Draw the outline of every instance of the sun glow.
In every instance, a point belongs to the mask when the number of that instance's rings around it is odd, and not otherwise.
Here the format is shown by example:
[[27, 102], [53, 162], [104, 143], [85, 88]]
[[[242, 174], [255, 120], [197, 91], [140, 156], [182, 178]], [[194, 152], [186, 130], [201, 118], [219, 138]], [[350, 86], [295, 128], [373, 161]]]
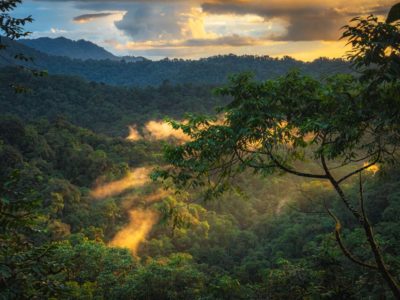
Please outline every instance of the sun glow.
[[[378, 165], [376, 164], [374, 164], [370, 166], [365, 170], [373, 174], [376, 174], [380, 169]], [[371, 163], [367, 162], [366, 162], [362, 165], [365, 167], [366, 167]]]
[[132, 141], [137, 141], [143, 139], [143, 137], [139, 132], [136, 125], [131, 125], [133, 126], [128, 126], [129, 132], [128, 138], [127, 136], [126, 139]]
[[144, 134], [141, 134], [135, 125], [128, 126], [129, 130], [129, 134], [125, 139], [132, 141], [137, 141], [142, 139], [153, 140], [164, 140], [173, 139], [177, 140], [181, 142], [185, 142], [190, 140], [190, 137], [184, 133], [181, 129], [175, 130], [169, 123], [162, 121], [158, 121], [152, 120], [145, 124], [142, 130]]

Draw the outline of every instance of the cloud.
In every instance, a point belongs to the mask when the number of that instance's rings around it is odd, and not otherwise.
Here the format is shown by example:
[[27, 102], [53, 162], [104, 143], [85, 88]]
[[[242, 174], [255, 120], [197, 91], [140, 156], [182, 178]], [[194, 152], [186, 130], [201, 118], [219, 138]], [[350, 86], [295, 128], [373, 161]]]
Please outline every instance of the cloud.
[[[257, 36], [264, 34], [261, 38], [279, 41], [298, 41], [337, 40], [340, 36], [340, 28], [356, 15], [363, 14], [384, 14], [395, 1], [389, 0], [355, 0], [351, 1], [339, 0], [328, 1], [318, 0], [230, 0], [172, 0], [168, 1], [156, 0], [118, 0], [114, 1], [104, 0], [74, 0], [74, 5], [78, 8], [98, 11], [111, 10], [125, 10], [126, 12], [121, 21], [115, 21], [115, 26], [134, 41], [148, 41], [186, 39], [194, 39], [187, 43], [196, 43], [200, 39], [217, 42], [216, 37], [221, 36], [221, 32], [217, 32], [205, 29], [204, 19], [206, 15], [224, 15], [228, 19], [234, 16], [252, 15], [262, 17], [265, 26], [264, 30], [258, 29]], [[78, 15], [74, 20], [78, 22], [87, 22], [97, 18], [105, 17], [108, 13]], [[286, 31], [272, 34], [267, 22], [271, 20], [285, 24]], [[239, 35], [245, 35], [240, 31], [243, 24], [235, 24], [228, 21], [226, 26], [229, 32], [228, 36]], [[60, 2], [69, 2], [73, 0], [53, 0]], [[243, 40], [237, 42], [237, 46], [241, 46]], [[249, 36], [254, 37], [254, 32], [249, 32]], [[225, 31], [222, 27], [216, 28], [220, 31]], [[233, 42], [228, 43], [235, 46]], [[218, 41], [223, 42], [224, 38]]]
[[[360, 14], [384, 14], [394, 2], [389, 0], [372, 0], [354, 1], [336, 0], [332, 1], [310, 0], [297, 1], [291, 0], [236, 0], [160, 1], [126, 0], [124, 1], [115, 1], [115, 5], [125, 6], [127, 12], [121, 21], [115, 23], [116, 27], [121, 30], [135, 41], [146, 41], [187, 39], [187, 45], [200, 45], [214, 43], [219, 44], [224, 43], [233, 46], [243, 46], [244, 34], [239, 32], [245, 23], [236, 24], [232, 21], [229, 25], [229, 19], [238, 21], [235, 16], [254, 15], [262, 18], [263, 29], [259, 25], [257, 36], [265, 40], [286, 41], [312, 41], [323, 40], [327, 41], [338, 40], [340, 36], [340, 28], [353, 17]], [[221, 26], [217, 28], [210, 26], [211, 30], [205, 31], [204, 17], [208, 15], [224, 15], [227, 20], [225, 27]], [[271, 19], [285, 26], [285, 31], [274, 32], [268, 23]], [[80, 0], [80, 4], [93, 9], [95, 5], [91, 0]], [[97, 6], [111, 8], [111, 3], [107, 1], [97, 1]], [[249, 32], [247, 42], [254, 37], [254, 32]], [[220, 36], [224, 30], [230, 31], [228, 35]], [[240, 36], [242, 37], [236, 42], [231, 38]], [[201, 12], [193, 13], [196, 9]], [[196, 36], [196, 32], [202, 32]], [[201, 43], [200, 39], [206, 40]]]
[[[41, 1], [52, 7], [62, 7], [63, 2], [66, 9], [62, 9], [65, 20], [53, 15], [51, 19], [43, 17], [40, 26], [40, 30], [31, 30], [42, 35], [52, 35], [56, 33], [47, 33], [51, 27], [59, 27], [69, 32], [61, 34], [74, 39], [85, 38], [101, 45], [111, 51], [121, 55], [139, 55], [161, 60], [165, 56], [174, 57], [196, 58], [219, 54], [245, 54], [290, 55], [308, 60], [323, 55], [340, 57], [343, 53], [338, 42], [332, 51], [323, 43], [337, 41], [341, 34], [340, 28], [356, 15], [374, 14], [385, 15], [389, 8], [397, 1], [385, 0], [332, 0], [328, 1], [320, 0], [115, 0], [52, 0], [51, 5], [46, 1]], [[83, 26], [70, 22], [71, 18], [78, 22], [88, 23]], [[39, 16], [33, 26], [38, 29]], [[98, 22], [93, 22], [99, 18], [105, 18]], [[34, 0], [36, 7], [40, 0]], [[320, 49], [329, 50], [327, 54]], [[112, 12], [116, 16], [109, 16]]]
[[[213, 38], [205, 38], [182, 40], [174, 40], [170, 41], [166, 40], [158, 41], [132, 42], [128, 42], [125, 44], [120, 44], [114, 41], [107, 41], [114, 44], [112, 45], [119, 49], [140, 50], [152, 49], [157, 50], [164, 49], [168, 49], [206, 47], [220, 46], [223, 47], [232, 47], [249, 46], [267, 44], [268, 42], [262, 39], [252, 38], [253, 37], [242, 36], [234, 34], [230, 36], [225, 36]], [[132, 133], [132, 140], [134, 140], [135, 134], [135, 128], [131, 127], [133, 128], [129, 128], [130, 133]]]
[[113, 15], [113, 13], [94, 13], [92, 14], [85, 14], [74, 17], [73, 21], [79, 23], [85, 23], [90, 22], [96, 19], [107, 17]]
[[54, 28], [50, 28], [50, 33], [53, 34], [63, 34], [67, 33], [67, 31], [62, 29]]
[[351, 2], [342, 0], [336, 1], [319, 1], [315, 0], [297, 1], [280, 0], [260, 1], [238, 1], [240, 0], [226, 1], [220, 0], [202, 3], [202, 8], [205, 13], [219, 15], [223, 14], [228, 15], [238, 15], [253, 14], [264, 17], [266, 20], [271, 19], [280, 19], [287, 22], [287, 32], [285, 35], [273, 37], [273, 40], [288, 41], [337, 40], [340, 36], [340, 27], [347, 23], [349, 19], [357, 15], [364, 14], [377, 13], [381, 14], [385, 9], [389, 8], [392, 1], [374, 1], [370, 0], [364, 1], [353, 1]]
[[130, 8], [121, 21], [115, 22], [116, 27], [124, 32], [131, 37], [138, 41], [176, 38], [180, 36], [179, 16], [177, 11], [174, 8], [162, 6], [162, 7], [147, 5], [137, 5], [136, 7]]
[[208, 38], [215, 37], [216, 35], [205, 31], [204, 16], [200, 8], [185, 4], [147, 4], [136, 3], [138, 4], [128, 6], [127, 11], [122, 20], [115, 22], [115, 26], [135, 41], [146, 41], [169, 40], [196, 38]]
[[258, 39], [250, 37], [242, 36], [235, 34], [234, 34], [230, 36], [225, 36], [217, 38], [205, 39], [191, 39], [187, 40], [180, 44], [180, 45], [185, 46], [197, 47], [212, 46], [241, 46], [254, 45], [263, 42]]

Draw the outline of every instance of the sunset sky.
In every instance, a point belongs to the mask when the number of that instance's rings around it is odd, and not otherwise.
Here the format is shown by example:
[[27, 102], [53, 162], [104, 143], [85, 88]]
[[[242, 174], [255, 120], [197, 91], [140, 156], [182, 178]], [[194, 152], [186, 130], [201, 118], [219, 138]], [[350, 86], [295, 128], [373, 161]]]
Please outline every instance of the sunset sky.
[[174, 0], [170, 1], [152, 0], [82, 0], [78, 1], [60, 0], [43, 1], [39, 0], [25, 0], [13, 15], [18, 16], [32, 15], [35, 21], [26, 28], [33, 32], [32, 38], [45, 36], [50, 37], [63, 36], [74, 40], [83, 39], [91, 41], [105, 48], [116, 55], [125, 55], [144, 56], [151, 59], [172, 58], [198, 58], [221, 54], [251, 54], [277, 56], [289, 55], [298, 59], [309, 60], [322, 56], [331, 57], [342, 57], [345, 51], [344, 43], [338, 40], [340, 36], [340, 28], [355, 16], [368, 14], [385, 15], [391, 6], [398, 1], [380, 0], [296, 0]]

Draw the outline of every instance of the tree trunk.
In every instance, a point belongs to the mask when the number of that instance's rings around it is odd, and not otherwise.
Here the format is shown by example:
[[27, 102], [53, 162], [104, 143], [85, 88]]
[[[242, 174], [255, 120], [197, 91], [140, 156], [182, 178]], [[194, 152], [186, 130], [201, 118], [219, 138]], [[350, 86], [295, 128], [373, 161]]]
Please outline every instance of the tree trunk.
[[370, 225], [368, 220], [365, 219], [363, 224], [364, 230], [366, 234], [368, 242], [372, 251], [374, 255], [375, 261], [377, 265], [378, 270], [381, 274], [383, 278], [387, 283], [396, 299], [400, 299], [400, 288], [399, 286], [393, 277], [389, 272], [384, 262], [384, 260], [377, 243], [374, 238], [374, 237], [371, 225]]

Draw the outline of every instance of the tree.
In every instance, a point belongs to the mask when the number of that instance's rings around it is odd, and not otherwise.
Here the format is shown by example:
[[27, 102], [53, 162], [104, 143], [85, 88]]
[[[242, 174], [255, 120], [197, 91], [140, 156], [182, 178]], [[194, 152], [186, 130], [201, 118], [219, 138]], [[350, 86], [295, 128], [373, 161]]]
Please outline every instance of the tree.
[[10, 15], [9, 12], [15, 9], [18, 5], [22, 3], [22, 0], [1, 0], [0, 3], [0, 50], [5, 48], [6, 46], [2, 43], [1, 38], [1, 34], [8, 38], [12, 39], [16, 39], [27, 36], [31, 33], [23, 29], [24, 25], [33, 21], [32, 17], [30, 16], [23, 18], [15, 18]]
[[[332, 186], [342, 202], [362, 228], [370, 249], [373, 262], [361, 260], [347, 249], [341, 235], [341, 222], [326, 202], [326, 210], [335, 222], [335, 236], [342, 253], [354, 263], [379, 272], [396, 298], [400, 299], [400, 288], [385, 260], [377, 242], [364, 207], [363, 174], [378, 164], [388, 164], [397, 162], [400, 131], [400, 80], [397, 66], [399, 59], [399, 42], [400, 22], [379, 22], [374, 16], [352, 20], [358, 24], [345, 27], [344, 38], [348, 38], [353, 48], [349, 58], [362, 76], [338, 75], [329, 78], [322, 82], [294, 71], [276, 80], [256, 83], [248, 73], [232, 77], [229, 85], [218, 90], [220, 94], [231, 97], [233, 102], [219, 110], [221, 118], [189, 115], [186, 123], [170, 122], [174, 128], [181, 129], [191, 137], [191, 141], [179, 146], [166, 146], [165, 158], [172, 167], [154, 172], [153, 178], [172, 179], [178, 187], [195, 187], [210, 184], [209, 195], [217, 195], [227, 188], [231, 179], [247, 169], [265, 175], [275, 172], [286, 173], [302, 177], [328, 181]], [[359, 176], [359, 196], [358, 205], [346, 192], [342, 184], [356, 176]]]
[[192, 257], [187, 254], [182, 254], [176, 253], [168, 257], [157, 260], [150, 260], [144, 265], [138, 268], [126, 282], [123, 289], [124, 293], [119, 299], [158, 299], [162, 300], [177, 299], [200, 299], [202, 294], [205, 289], [205, 274], [199, 270], [198, 265], [192, 261]]
[[26, 22], [30, 22], [33, 20], [30, 16], [25, 18], [14, 18], [9, 15], [8, 12], [15, 9], [17, 5], [22, 3], [22, 0], [2, 0], [0, 3], [0, 9], [1, 13], [0, 18], [0, 29], [5, 33], [7, 37], [14, 39], [15, 38], [19, 38], [25, 36], [30, 33], [23, 31], [23, 26]]
[[[0, 0], [0, 51], [4, 50], [8, 47], [7, 42], [2, 41], [2, 35], [11, 40], [17, 39], [28, 36], [31, 32], [24, 30], [24, 26], [28, 23], [32, 22], [33, 18], [30, 16], [23, 18], [15, 18], [10, 15], [10, 11], [14, 10], [18, 5], [22, 3], [22, 0]], [[11, 57], [16, 60], [24, 62], [28, 62], [34, 60], [23, 53], [14, 53]], [[23, 86], [12, 83], [11, 86], [16, 93], [23, 93], [28, 90]], [[29, 68], [25, 68], [35, 76], [44, 76], [48, 73], [45, 72]], [[9, 64], [15, 65], [15, 62], [11, 59], [10, 61], [9, 57], [1, 55], [0, 52], [0, 57]]]
[[400, 76], [400, 10], [400, 2], [392, 7], [385, 22], [378, 21], [378, 18], [372, 15], [365, 18], [357, 17], [352, 20], [352, 24], [343, 27], [345, 30], [342, 37], [348, 39], [348, 44], [352, 45], [352, 50], [348, 54], [348, 58], [353, 64], [362, 74], [361, 79], [370, 83], [370, 87], [374, 87], [383, 81], [387, 82], [399, 80]]
[[0, 299], [36, 299], [47, 298], [59, 293], [62, 287], [59, 281], [51, 276], [63, 270], [63, 265], [55, 260], [54, 252], [58, 246], [57, 243], [45, 242], [46, 217], [41, 210], [41, 200], [38, 192], [30, 187], [40, 185], [40, 175], [35, 174], [30, 180], [27, 175], [35, 172], [31, 169], [16, 170], [0, 184]]

